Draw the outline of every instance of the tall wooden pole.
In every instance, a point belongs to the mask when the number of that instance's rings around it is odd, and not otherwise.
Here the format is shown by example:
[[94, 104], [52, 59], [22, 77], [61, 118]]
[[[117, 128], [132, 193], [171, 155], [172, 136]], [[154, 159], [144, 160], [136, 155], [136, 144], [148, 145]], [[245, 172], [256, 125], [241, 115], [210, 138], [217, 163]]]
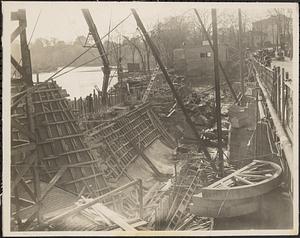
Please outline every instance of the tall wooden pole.
[[[218, 60], [219, 66], [224, 76], [225, 81], [226, 81], [229, 88], [233, 97], [234, 97], [236, 104], [239, 101], [237, 96], [233, 88], [225, 70], [221, 62], [219, 61]], [[197, 10], [195, 8], [194, 11], [201, 26], [205, 35], [205, 36], [209, 43], [209, 44], [213, 51], [214, 49], [214, 48], [211, 40], [207, 31], [205, 27]]]
[[238, 40], [239, 38], [239, 51], [240, 67], [240, 73], [241, 87], [242, 97], [244, 97], [245, 89], [243, 74], [243, 58], [242, 41], [242, 24], [241, 13], [241, 9], [238, 9], [239, 28], [239, 35]]
[[214, 58], [214, 70], [215, 88], [216, 108], [215, 115], [216, 113], [217, 123], [218, 144], [218, 150], [219, 176], [223, 177], [224, 171], [223, 151], [222, 148], [222, 137], [221, 116], [221, 106], [220, 87], [219, 68], [218, 49], [217, 22], [216, 9], [212, 9], [212, 22], [213, 34], [212, 39], [213, 37]]
[[176, 100], [184, 115], [186, 120], [199, 142], [199, 148], [204, 152], [205, 156], [209, 162], [211, 162], [212, 168], [216, 169], [214, 164], [211, 159], [211, 157], [207, 149], [203, 144], [202, 140], [198, 132], [189, 115], [180, 97], [177, 93], [172, 81], [169, 76], [159, 55], [158, 49], [157, 48], [152, 41], [145, 28], [140, 18], [135, 9], [131, 9], [138, 26], [143, 34], [145, 38], [145, 39], [149, 46], [155, 59], [159, 66]]
[[[19, 68], [21, 74], [24, 81], [26, 85], [26, 90], [33, 88], [32, 70], [31, 59], [30, 51], [28, 45], [26, 32], [27, 22], [26, 13], [25, 9], [20, 9], [16, 12], [11, 12], [11, 21], [19, 21], [19, 29], [23, 29], [17, 34], [15, 34], [10, 38], [15, 39], [19, 34], [20, 38], [20, 44], [21, 54], [22, 66], [21, 66], [13, 60], [13, 64]], [[39, 165], [40, 163], [38, 155], [34, 162], [34, 166], [32, 167], [33, 183], [34, 190], [36, 198], [36, 203], [38, 207], [36, 215], [38, 224], [42, 221], [42, 215], [40, 212], [40, 207], [41, 209], [40, 202], [41, 193], [40, 182]], [[36, 135], [35, 130], [34, 110], [32, 102], [32, 92], [27, 94], [26, 101], [26, 112], [29, 123], [28, 128], [31, 134]], [[30, 219], [28, 219], [25, 223], [31, 224]]]
[[107, 93], [109, 80], [110, 76], [110, 67], [108, 58], [103, 45], [100, 37], [97, 30], [96, 26], [88, 9], [82, 9], [82, 12], [87, 23], [89, 28], [89, 32], [90, 32], [95, 42], [95, 44], [100, 54], [103, 65], [103, 74], [104, 74], [102, 86], [102, 104], [106, 106], [107, 104], [108, 97]]

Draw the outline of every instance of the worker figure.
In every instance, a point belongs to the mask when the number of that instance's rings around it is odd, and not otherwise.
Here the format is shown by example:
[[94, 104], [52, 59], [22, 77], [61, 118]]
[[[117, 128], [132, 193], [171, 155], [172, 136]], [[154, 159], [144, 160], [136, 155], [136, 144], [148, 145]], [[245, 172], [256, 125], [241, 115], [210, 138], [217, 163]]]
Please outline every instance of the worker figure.
[[89, 95], [86, 97], [88, 110], [88, 113], [92, 113], [93, 111], [93, 98], [91, 93], [90, 95]]

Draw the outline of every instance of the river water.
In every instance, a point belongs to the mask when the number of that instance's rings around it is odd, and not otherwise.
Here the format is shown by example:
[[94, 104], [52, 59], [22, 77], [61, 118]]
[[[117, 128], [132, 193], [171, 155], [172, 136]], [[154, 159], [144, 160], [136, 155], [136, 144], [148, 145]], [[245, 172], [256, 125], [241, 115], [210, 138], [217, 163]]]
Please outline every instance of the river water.
[[[69, 99], [77, 98], [81, 97], [85, 98], [88, 95], [93, 92], [93, 88], [94, 90], [96, 84], [100, 90], [102, 89], [103, 73], [100, 67], [80, 67], [53, 80], [56, 80], [57, 84], [67, 91], [69, 95]], [[116, 70], [112, 68], [110, 81], [108, 89], [117, 83], [117, 77]], [[48, 73], [39, 73], [39, 79], [41, 83], [46, 80], [56, 72], [50, 72]], [[72, 67], [69, 67], [65, 69], [60, 73], [56, 75], [66, 72], [72, 69]], [[36, 81], [36, 75], [33, 75], [33, 81]]]

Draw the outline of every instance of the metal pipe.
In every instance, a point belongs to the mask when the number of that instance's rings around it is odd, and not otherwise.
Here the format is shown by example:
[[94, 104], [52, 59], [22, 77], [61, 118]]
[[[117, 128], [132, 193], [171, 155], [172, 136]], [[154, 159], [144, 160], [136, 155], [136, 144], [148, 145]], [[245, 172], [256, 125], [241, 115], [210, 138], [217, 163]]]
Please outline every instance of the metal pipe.
[[[190, 117], [180, 97], [177, 93], [175, 88], [160, 58], [158, 50], [152, 41], [147, 32], [140, 18], [135, 9], [131, 9], [138, 26], [142, 32], [151, 50], [153, 55], [159, 66], [174, 96], [175, 97], [178, 104], [184, 114], [185, 118], [187, 122], [191, 128], [196, 138], [198, 139], [199, 143], [199, 147], [204, 153], [207, 159], [211, 162], [212, 162], [211, 156], [210, 155], [207, 149], [203, 144], [202, 140], [199, 135], [197, 130]], [[212, 164], [212, 165], [215, 170], [215, 165]]]
[[[239, 100], [234, 90], [223, 66], [221, 62], [219, 60], [219, 66], [224, 76], [225, 80], [226, 81], [231, 92], [237, 104]], [[208, 33], [206, 30], [204, 25], [197, 10], [195, 8], [194, 10], [199, 22], [203, 29], [203, 31], [207, 39], [212, 50], [214, 49]]]
[[217, 128], [218, 140], [218, 152], [219, 176], [223, 177], [224, 171], [223, 151], [222, 148], [222, 136], [221, 115], [221, 107], [220, 86], [219, 70], [218, 63], [219, 62], [218, 55], [218, 43], [217, 20], [216, 9], [212, 9], [211, 13], [212, 15], [212, 22], [213, 34], [212, 39], [213, 37], [214, 59], [214, 71], [215, 87], [216, 107]]

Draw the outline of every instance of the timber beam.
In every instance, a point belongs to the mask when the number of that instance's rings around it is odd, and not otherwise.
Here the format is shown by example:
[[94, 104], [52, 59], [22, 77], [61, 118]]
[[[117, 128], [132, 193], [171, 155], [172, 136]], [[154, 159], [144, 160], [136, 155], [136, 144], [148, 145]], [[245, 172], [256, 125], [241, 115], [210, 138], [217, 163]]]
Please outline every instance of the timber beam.
[[183, 112], [184, 115], [186, 120], [199, 142], [199, 149], [203, 151], [207, 160], [211, 163], [212, 167], [216, 170], [216, 167], [207, 149], [204, 145], [202, 140], [186, 109], [172, 82], [164, 65], [159, 55], [159, 52], [157, 48], [154, 44], [146, 30], [138, 14], [135, 9], [131, 9], [138, 26], [143, 34], [151, 50], [153, 55], [161, 70], [179, 106]]
[[[237, 104], [238, 102], [238, 98], [233, 88], [226, 72], [221, 62], [218, 59], [219, 66], [224, 76], [225, 80], [226, 81], [231, 92]], [[195, 9], [194, 8], [195, 13], [202, 28], [205, 35], [212, 50], [214, 51], [214, 49], [213, 44], [205, 27], [203, 23], [197, 10]]]

